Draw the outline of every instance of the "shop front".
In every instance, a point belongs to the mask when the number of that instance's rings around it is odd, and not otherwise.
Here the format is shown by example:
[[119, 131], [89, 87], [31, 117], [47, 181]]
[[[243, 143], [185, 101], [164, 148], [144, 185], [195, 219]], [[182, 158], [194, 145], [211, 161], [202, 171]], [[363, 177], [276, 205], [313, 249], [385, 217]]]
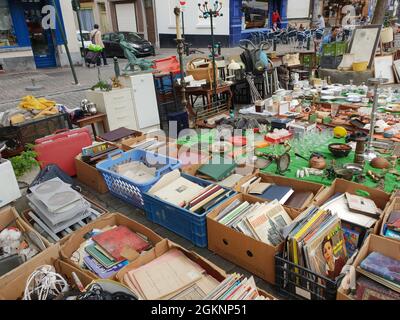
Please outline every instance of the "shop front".
[[[50, 19], [46, 19], [53, 12], [43, 9], [44, 6], [53, 4], [50, 0], [0, 0], [0, 62], [5, 70], [21, 71], [20, 69], [50, 68], [55, 67], [59, 64], [57, 50], [57, 46], [63, 44], [59, 28], [51, 28], [58, 25]], [[59, 0], [57, 0], [58, 12], [61, 12], [59, 5]], [[42, 22], [44, 19], [49, 22], [48, 24]]]

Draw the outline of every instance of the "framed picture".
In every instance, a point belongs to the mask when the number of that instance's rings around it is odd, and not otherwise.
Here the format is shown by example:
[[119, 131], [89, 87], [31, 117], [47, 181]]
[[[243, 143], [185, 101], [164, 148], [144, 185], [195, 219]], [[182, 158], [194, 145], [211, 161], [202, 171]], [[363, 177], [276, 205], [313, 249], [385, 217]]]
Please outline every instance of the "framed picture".
[[375, 57], [374, 62], [375, 77], [378, 78], [385, 78], [389, 80], [387, 83], [394, 83], [395, 81], [393, 70], [393, 55], [388, 55], [386, 56], [379, 56]]
[[371, 68], [374, 60], [375, 54], [380, 36], [382, 25], [368, 25], [354, 28], [352, 39], [350, 43], [349, 49], [349, 53], [354, 54], [355, 61], [358, 62], [368, 61], [368, 68]]
[[397, 82], [398, 83], [400, 83], [400, 60], [395, 60], [393, 63], [393, 68]]

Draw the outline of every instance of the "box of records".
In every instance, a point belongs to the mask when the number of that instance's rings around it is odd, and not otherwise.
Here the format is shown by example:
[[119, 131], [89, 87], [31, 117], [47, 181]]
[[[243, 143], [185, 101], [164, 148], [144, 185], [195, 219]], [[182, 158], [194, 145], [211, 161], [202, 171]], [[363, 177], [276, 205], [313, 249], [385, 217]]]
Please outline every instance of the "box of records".
[[157, 244], [154, 248], [117, 273], [116, 279], [127, 286], [136, 294], [139, 299], [146, 300], [271, 300], [275, 298], [258, 290], [253, 277], [247, 278], [245, 276], [237, 274], [228, 275], [221, 269], [196, 253], [185, 249], [169, 240], [165, 239]]
[[233, 197], [212, 211], [207, 217], [208, 238], [209, 242], [208, 248], [219, 255], [246, 269], [256, 275], [270, 283], [275, 284], [275, 257], [276, 253], [282, 251], [284, 239], [281, 230], [292, 221], [288, 213], [280, 203], [276, 200], [269, 202], [265, 202], [251, 195], [238, 194]]
[[152, 248], [157, 243], [163, 239], [154, 232], [141, 224], [118, 213], [107, 214], [76, 231], [65, 241], [61, 248], [61, 255], [63, 260], [78, 267], [86, 273], [95, 278], [109, 279], [113, 279], [117, 272]]
[[316, 196], [320, 194], [324, 190], [324, 186], [320, 184], [306, 181], [301, 181], [280, 176], [279, 176], [260, 173], [249, 177], [236, 188], [236, 191], [251, 195], [259, 198], [265, 201], [271, 201], [276, 199], [283, 205], [293, 220], [307, 207], [311, 205]]
[[392, 239], [380, 237], [376, 235], [370, 235], [367, 239], [362, 247], [351, 268], [343, 279], [338, 290], [337, 299], [340, 300], [400, 300], [400, 242]]
[[[95, 279], [84, 273], [77, 268], [61, 260], [59, 254], [60, 246], [57, 244], [50, 247], [27, 262], [17, 271], [10, 273], [7, 277], [0, 280], [0, 300], [49, 300], [59, 298], [59, 296], [68, 291], [78, 291], [92, 282]], [[56, 279], [58, 284], [48, 288], [48, 292], [45, 288], [45, 282], [50, 279]]]

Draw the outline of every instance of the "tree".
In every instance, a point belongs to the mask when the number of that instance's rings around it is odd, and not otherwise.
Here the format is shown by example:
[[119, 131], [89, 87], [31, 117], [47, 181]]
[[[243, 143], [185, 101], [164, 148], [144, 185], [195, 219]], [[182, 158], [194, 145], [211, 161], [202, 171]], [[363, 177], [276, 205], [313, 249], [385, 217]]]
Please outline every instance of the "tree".
[[377, 0], [374, 12], [373, 19], [372, 18], [371, 24], [383, 25], [385, 14], [387, 8], [388, 2], [388, 0]]

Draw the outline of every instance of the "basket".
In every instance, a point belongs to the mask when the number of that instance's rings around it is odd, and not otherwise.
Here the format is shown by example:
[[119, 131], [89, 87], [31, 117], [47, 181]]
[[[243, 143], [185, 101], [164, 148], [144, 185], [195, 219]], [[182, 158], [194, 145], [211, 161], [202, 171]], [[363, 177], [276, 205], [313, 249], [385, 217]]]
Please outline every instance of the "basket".
[[[195, 81], [196, 80], [205, 80], [209, 83], [212, 83], [214, 80], [212, 63], [209, 58], [204, 58], [198, 57], [200, 58], [195, 58], [188, 62], [186, 70], [186, 74], [189, 76], [192, 75]], [[204, 61], [204, 63], [196, 67], [194, 62], [202, 62], [200, 61]]]
[[345, 54], [347, 50], [347, 42], [331, 42], [333, 43], [329, 43], [323, 44], [322, 55], [325, 56], [331, 56], [335, 57], [336, 56], [340, 56]]
[[[118, 150], [108, 155], [108, 159], [97, 164], [96, 167], [102, 174], [109, 190], [113, 195], [139, 208], [144, 209], [143, 193], [147, 191], [160, 179], [162, 175], [176, 169], [180, 168], [181, 164], [177, 159], [171, 158], [158, 154], [139, 149], [138, 149], [125, 152]], [[161, 163], [164, 165], [157, 169], [154, 179], [152, 179], [144, 183], [138, 183], [128, 178], [122, 176], [112, 170], [113, 167], [117, 165], [133, 161], [144, 161], [146, 160], [151, 163]]]
[[364, 62], [364, 61], [362, 62], [353, 62], [352, 67], [353, 71], [360, 72], [366, 71], [368, 66], [368, 62]]
[[[195, 245], [199, 247], [207, 247], [207, 227], [206, 216], [211, 210], [200, 215], [183, 208], [173, 205], [147, 193], [144, 193], [144, 199], [146, 210], [146, 217], [151, 221], [160, 225], [185, 238], [190, 241]], [[205, 187], [213, 183], [193, 176], [182, 173], [181, 176], [204, 187]], [[225, 201], [229, 199], [228, 197]]]
[[334, 281], [324, 276], [317, 274], [310, 270], [283, 258], [283, 252], [278, 252], [275, 257], [275, 283], [278, 289], [284, 293], [296, 299], [321, 300], [336, 300], [337, 290], [343, 277], [340, 277]]

